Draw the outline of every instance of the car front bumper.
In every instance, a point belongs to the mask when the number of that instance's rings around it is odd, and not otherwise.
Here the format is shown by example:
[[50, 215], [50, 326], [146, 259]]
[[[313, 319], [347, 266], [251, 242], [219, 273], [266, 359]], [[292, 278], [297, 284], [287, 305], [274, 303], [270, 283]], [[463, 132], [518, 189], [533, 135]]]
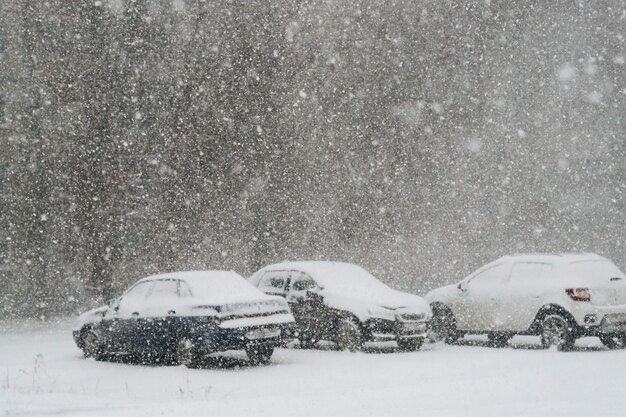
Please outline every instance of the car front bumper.
[[597, 315], [595, 321], [599, 324], [593, 325], [582, 325], [582, 335], [587, 336], [597, 336], [605, 334], [626, 333], [626, 313], [609, 313], [611, 314], [606, 314], [599, 319]]
[[72, 333], [73, 338], [76, 345], [81, 349], [83, 348], [82, 340], [81, 338], [81, 334], [80, 330], [73, 330]]
[[581, 336], [596, 336], [602, 334], [608, 334], [626, 332], [626, 305], [602, 306], [587, 302], [576, 302], [571, 305], [569, 310], [576, 322], [579, 332]]
[[400, 339], [425, 338], [429, 330], [429, 321], [395, 321], [380, 319], [370, 319], [365, 322], [365, 340], [369, 342], [375, 342], [394, 341]]

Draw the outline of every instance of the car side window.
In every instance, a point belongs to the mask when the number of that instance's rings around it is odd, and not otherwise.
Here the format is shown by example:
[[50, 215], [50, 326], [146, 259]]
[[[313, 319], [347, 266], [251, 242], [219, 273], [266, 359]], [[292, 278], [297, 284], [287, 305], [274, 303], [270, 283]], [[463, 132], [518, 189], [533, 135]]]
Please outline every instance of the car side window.
[[489, 268], [480, 272], [468, 281], [468, 288], [475, 290], [490, 290], [497, 289], [503, 282], [506, 277], [507, 267], [506, 269], [506, 264], [501, 264]]
[[527, 286], [544, 282], [552, 269], [552, 265], [547, 263], [533, 262], [519, 262], [514, 264], [512, 268], [509, 282], [511, 286]]
[[133, 286], [128, 290], [124, 293], [119, 302], [118, 310], [122, 313], [132, 310], [134, 311], [137, 307], [144, 303], [149, 292], [154, 283], [153, 281], [145, 281], [137, 284]]
[[142, 282], [135, 285], [125, 292], [122, 298], [122, 301], [135, 300], [144, 299], [145, 298], [153, 283], [154, 282], [148, 281], [146, 282]]
[[171, 298], [176, 298], [178, 295], [178, 280], [171, 279], [167, 280], [160, 280], [156, 281], [154, 286], [151, 292], [148, 297], [152, 300], [156, 299]]
[[297, 279], [299, 280], [294, 280], [291, 287], [293, 291], [305, 291], [316, 287], [317, 286], [315, 282], [313, 280], [309, 279]]
[[192, 295], [191, 291], [190, 291], [189, 287], [186, 282], [182, 281], [178, 281], [179, 285], [179, 295], [182, 297], [188, 297]]
[[139, 314], [139, 316], [154, 317], [159, 318], [176, 312], [176, 308], [175, 307], [179, 305], [179, 297], [178, 293], [179, 281], [178, 279], [158, 279], [160, 280], [155, 280], [154, 285], [147, 297], [146, 302], [136, 310]]
[[294, 271], [293, 274], [290, 287], [290, 292], [293, 294], [303, 295], [306, 291], [311, 289], [318, 288], [317, 284], [311, 277], [304, 273], [298, 271]]
[[260, 281], [258, 287], [263, 292], [270, 294], [280, 295], [284, 295], [289, 276], [289, 271], [267, 271], [263, 276]]

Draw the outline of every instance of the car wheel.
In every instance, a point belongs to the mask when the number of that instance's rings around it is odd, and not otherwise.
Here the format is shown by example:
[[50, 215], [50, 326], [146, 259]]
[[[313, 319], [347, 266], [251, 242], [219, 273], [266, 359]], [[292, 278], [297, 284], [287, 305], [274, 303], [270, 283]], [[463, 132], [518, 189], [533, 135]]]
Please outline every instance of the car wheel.
[[414, 338], [398, 339], [397, 342], [398, 345], [401, 351], [416, 351], [420, 349], [423, 344], [424, 340], [423, 338], [419, 337], [418, 338]]
[[246, 347], [246, 353], [250, 361], [253, 366], [263, 365], [269, 363], [273, 354], [274, 347], [269, 345], [251, 344]]
[[178, 342], [176, 346], [175, 356], [175, 360], [177, 364], [185, 366], [189, 368], [195, 368], [199, 366], [201, 361], [201, 356], [200, 356], [194, 343], [189, 339], [183, 336]]
[[541, 323], [541, 339], [543, 348], [547, 348], [554, 346], [560, 351], [569, 351], [573, 349], [575, 341], [575, 339], [570, 322], [560, 315], [553, 314], [545, 316]]
[[610, 349], [624, 349], [626, 346], [626, 333], [616, 333], [614, 334], [610, 334], [600, 335], [600, 339], [604, 345]]
[[489, 333], [488, 335], [489, 345], [496, 348], [501, 348], [505, 347], [510, 339], [510, 335], [501, 333]]
[[353, 319], [347, 318], [340, 321], [337, 329], [336, 342], [340, 350], [344, 350], [355, 351], [362, 350], [363, 346], [363, 336], [358, 322]]
[[105, 361], [110, 358], [105, 349], [100, 342], [97, 336], [91, 329], [85, 332], [82, 338], [83, 342], [83, 353], [85, 358], [89, 358], [93, 357], [96, 361]]
[[309, 332], [305, 331], [300, 331], [298, 338], [298, 339], [300, 343], [300, 347], [303, 349], [311, 349], [315, 347], [316, 345], [316, 341], [315, 339]]
[[456, 321], [451, 311], [446, 308], [435, 306], [433, 306], [433, 317], [431, 321], [431, 336], [434, 341], [443, 341], [448, 344], [456, 342], [459, 337], [456, 326]]

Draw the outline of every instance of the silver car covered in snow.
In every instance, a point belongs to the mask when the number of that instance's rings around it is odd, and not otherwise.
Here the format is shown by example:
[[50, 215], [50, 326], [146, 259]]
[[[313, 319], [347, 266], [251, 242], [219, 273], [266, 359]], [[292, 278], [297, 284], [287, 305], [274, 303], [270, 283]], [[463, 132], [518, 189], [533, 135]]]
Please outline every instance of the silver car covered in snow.
[[434, 290], [426, 295], [434, 314], [432, 331], [447, 341], [453, 341], [462, 335], [471, 333], [486, 334], [494, 345], [504, 345], [513, 334], [540, 335], [544, 346], [554, 345], [560, 350], [571, 350], [577, 337], [598, 336], [608, 348], [623, 348], [626, 344], [626, 275], [608, 259], [594, 254], [538, 255], [505, 256], [480, 268], [459, 283]]

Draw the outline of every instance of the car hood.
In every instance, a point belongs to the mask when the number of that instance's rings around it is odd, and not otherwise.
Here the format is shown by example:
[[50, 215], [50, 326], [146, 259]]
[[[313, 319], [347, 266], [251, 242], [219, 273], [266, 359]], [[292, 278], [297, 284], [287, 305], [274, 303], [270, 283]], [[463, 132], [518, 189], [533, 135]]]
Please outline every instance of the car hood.
[[78, 316], [74, 329], [79, 329], [86, 324], [94, 323], [100, 321], [108, 308], [107, 306], [102, 306], [85, 312]]
[[354, 314], [362, 321], [373, 317], [394, 320], [397, 312], [423, 314], [430, 319], [431, 314], [429, 305], [423, 298], [416, 295], [410, 294], [391, 289], [387, 291], [369, 294], [368, 296], [361, 295], [357, 297], [331, 291], [327, 290], [323, 290], [319, 293], [324, 297], [325, 302], [329, 307], [338, 309], [348, 311]]
[[436, 302], [445, 302], [451, 297], [459, 291], [457, 287], [458, 284], [454, 284], [435, 289], [431, 291], [426, 294], [425, 298], [429, 303]]

